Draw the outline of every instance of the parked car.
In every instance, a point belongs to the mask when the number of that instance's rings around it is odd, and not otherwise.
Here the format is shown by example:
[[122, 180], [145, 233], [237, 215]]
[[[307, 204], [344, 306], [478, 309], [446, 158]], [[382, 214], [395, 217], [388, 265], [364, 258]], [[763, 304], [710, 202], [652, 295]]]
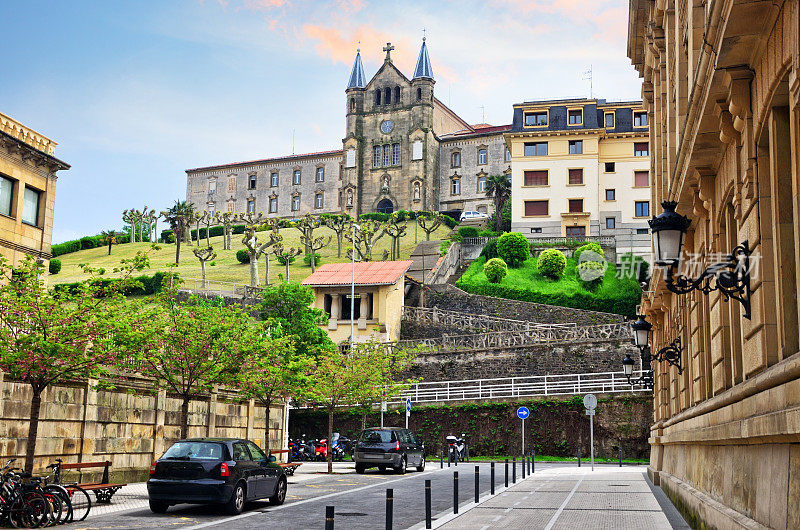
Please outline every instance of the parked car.
[[377, 467], [381, 472], [390, 467], [398, 474], [405, 474], [407, 467], [416, 467], [417, 471], [423, 471], [425, 467], [425, 450], [424, 445], [414, 433], [407, 429], [391, 427], [387, 428], [375, 428], [364, 430], [359, 437], [354, 446], [354, 456], [356, 473], [363, 473], [368, 468]]
[[470, 219], [485, 219], [489, 217], [488, 214], [476, 211], [463, 211], [460, 216], [460, 222]]
[[170, 506], [181, 503], [204, 504], [221, 504], [229, 514], [240, 514], [245, 502], [268, 497], [271, 504], [280, 505], [286, 499], [287, 479], [282, 467], [275, 463], [275, 457], [266, 455], [256, 444], [248, 440], [233, 438], [195, 438], [177, 441], [150, 467], [150, 476], [147, 485], [150, 509], [155, 513], [165, 513]]

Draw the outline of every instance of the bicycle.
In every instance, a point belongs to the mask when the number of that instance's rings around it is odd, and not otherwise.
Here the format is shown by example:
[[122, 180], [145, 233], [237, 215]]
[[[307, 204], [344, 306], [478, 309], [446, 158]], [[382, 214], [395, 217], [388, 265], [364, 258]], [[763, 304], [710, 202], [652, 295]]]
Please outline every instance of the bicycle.
[[15, 528], [25, 527], [30, 528], [37, 528], [43, 525], [49, 525], [53, 520], [53, 505], [37, 490], [37, 486], [31, 486], [23, 484], [23, 479], [30, 478], [30, 474], [25, 472], [17, 473], [18, 469], [10, 467], [16, 459], [10, 459], [0, 471], [0, 521], [6, 521]]
[[60, 488], [61, 494], [66, 494], [70, 502], [70, 512], [66, 522], [81, 521], [86, 519], [91, 509], [92, 504], [91, 499], [87, 491], [83, 489], [76, 483], [64, 484], [61, 479], [61, 464], [64, 462], [60, 459], [56, 459], [54, 464], [47, 465], [47, 468], [53, 470], [46, 478], [53, 480], [45, 487]]

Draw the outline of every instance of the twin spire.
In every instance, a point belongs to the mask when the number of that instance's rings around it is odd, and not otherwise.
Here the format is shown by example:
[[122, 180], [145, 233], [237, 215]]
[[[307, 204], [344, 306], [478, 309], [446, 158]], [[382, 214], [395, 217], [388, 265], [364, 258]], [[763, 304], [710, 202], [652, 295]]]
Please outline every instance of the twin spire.
[[[433, 73], [424, 36], [422, 44], [412, 79], [422, 78], [434, 80]], [[347, 89], [356, 88], [366, 88], [366, 80], [360, 53], [360, 49], [358, 49], [348, 82]], [[387, 53], [385, 61], [391, 62], [390, 52], [395, 48], [389, 42], [384, 49]]]

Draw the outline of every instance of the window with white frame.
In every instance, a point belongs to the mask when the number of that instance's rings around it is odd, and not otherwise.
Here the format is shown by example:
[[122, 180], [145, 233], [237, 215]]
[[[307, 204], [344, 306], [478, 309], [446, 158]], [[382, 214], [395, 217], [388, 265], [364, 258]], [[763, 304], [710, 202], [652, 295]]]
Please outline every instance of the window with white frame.
[[293, 197], [292, 195], [291, 205], [292, 207], [291, 206], [292, 211], [298, 211], [300, 208], [300, 199], [299, 195], [294, 195]]
[[32, 188], [26, 186], [24, 190], [23, 201], [22, 222], [35, 226], [39, 226], [39, 215], [41, 192]]
[[479, 148], [478, 151], [477, 155], [478, 161], [478, 165], [485, 165], [487, 162], [487, 149], [485, 148]]
[[382, 147], [380, 146], [374, 146], [373, 149], [373, 167], [381, 167], [382, 153]]
[[15, 181], [2, 176], [0, 176], [0, 214], [10, 217], [12, 213], [13, 195]]
[[458, 151], [451, 153], [451, 167], [460, 167], [461, 165], [461, 153]]
[[247, 204], [247, 212], [252, 214], [255, 213], [255, 199], [248, 199]]
[[293, 171], [293, 185], [300, 185], [301, 183], [301, 170], [298, 169]]
[[277, 187], [279, 183], [278, 174], [278, 172], [272, 172], [271, 175], [271, 184], [270, 182], [271, 187]]
[[269, 212], [272, 213], [277, 213], [278, 207], [278, 198], [276, 197], [271, 197], [269, 203]]
[[324, 182], [324, 167], [317, 167], [316, 170], [316, 182]]
[[451, 195], [459, 195], [460, 193], [460, 178], [455, 178], [451, 179]]
[[478, 177], [477, 186], [477, 191], [480, 193], [485, 193], [486, 191], [486, 176], [480, 176]]
[[399, 165], [400, 163], [400, 143], [396, 143], [392, 145], [392, 165]]
[[315, 207], [318, 209], [322, 209], [324, 205], [324, 202], [323, 193], [316, 193], [315, 196]]
[[383, 164], [384, 166], [388, 166], [390, 165], [391, 157], [391, 146], [387, 144], [383, 146]]

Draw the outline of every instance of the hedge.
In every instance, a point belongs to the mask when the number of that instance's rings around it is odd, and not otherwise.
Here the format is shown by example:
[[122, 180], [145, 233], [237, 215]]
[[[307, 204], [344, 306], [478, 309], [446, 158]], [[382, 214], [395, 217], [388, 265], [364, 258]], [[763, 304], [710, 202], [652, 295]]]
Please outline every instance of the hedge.
[[490, 239], [486, 244], [481, 252], [480, 256], [484, 256], [487, 260], [499, 257], [497, 250], [497, 239]]
[[500, 258], [494, 258], [487, 261], [484, 265], [483, 270], [489, 282], [496, 284], [501, 282], [508, 272], [506, 263]]
[[[125, 291], [125, 295], [129, 296], [136, 295], [150, 295], [155, 294], [161, 291], [162, 285], [164, 278], [169, 276], [170, 274], [162, 272], [157, 272], [151, 276], [145, 275], [139, 276], [133, 279], [141, 283], [141, 287], [130, 288]], [[76, 290], [81, 284], [81, 282], [75, 282], [71, 283], [64, 283], [55, 285], [53, 289], [60, 290]], [[121, 280], [110, 278], [96, 280], [95, 285], [106, 287]], [[178, 275], [172, 273], [173, 277], [178, 278]]]
[[[51, 255], [54, 257], [75, 252], [86, 249], [97, 248], [102, 247], [106, 245], [99, 234], [95, 236], [85, 236], [77, 240], [73, 240], [51, 246]], [[119, 233], [116, 237], [116, 244], [122, 244], [129, 243], [129, 235], [125, 233]]]
[[619, 314], [632, 318], [635, 316], [636, 307], [641, 298], [641, 292], [630, 292], [620, 293], [619, 298], [614, 299], [602, 298], [592, 293], [579, 293], [569, 296], [562, 293], [543, 293], [496, 284], [487, 283], [473, 284], [458, 279], [455, 286], [465, 291], [475, 294], [552, 305]]
[[459, 227], [458, 231], [459, 235], [463, 238], [467, 238], [478, 237], [479, 233], [478, 228], [471, 226]]

